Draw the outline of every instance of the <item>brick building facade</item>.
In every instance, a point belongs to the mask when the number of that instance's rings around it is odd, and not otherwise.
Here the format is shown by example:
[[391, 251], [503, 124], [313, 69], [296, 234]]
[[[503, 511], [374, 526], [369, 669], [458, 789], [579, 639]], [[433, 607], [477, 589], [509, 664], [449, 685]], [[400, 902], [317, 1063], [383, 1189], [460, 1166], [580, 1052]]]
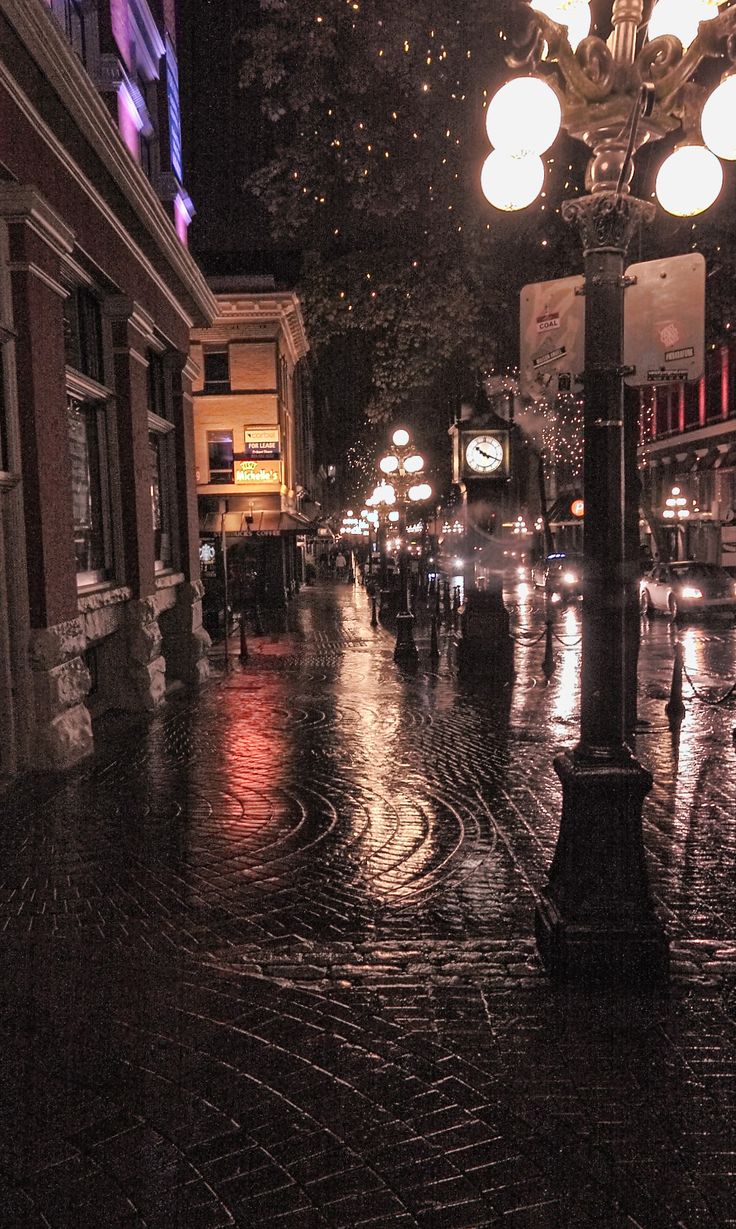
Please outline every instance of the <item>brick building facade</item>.
[[92, 751], [95, 717], [109, 708], [150, 709], [159, 704], [171, 683], [194, 683], [206, 673], [206, 637], [201, 628], [201, 612], [189, 350], [189, 330], [214, 318], [215, 300], [185, 244], [192, 207], [182, 182], [173, 0], [4, 0], [0, 14], [0, 348], [2, 363], [0, 419], [0, 778], [31, 768], [66, 768]]

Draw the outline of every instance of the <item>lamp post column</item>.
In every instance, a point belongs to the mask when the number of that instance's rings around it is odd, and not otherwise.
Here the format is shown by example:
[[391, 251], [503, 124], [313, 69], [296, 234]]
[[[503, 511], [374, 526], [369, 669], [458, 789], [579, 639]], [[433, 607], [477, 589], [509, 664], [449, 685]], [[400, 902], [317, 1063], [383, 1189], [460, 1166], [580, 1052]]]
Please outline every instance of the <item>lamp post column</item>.
[[413, 665], [418, 659], [418, 653], [414, 639], [414, 617], [410, 609], [409, 592], [408, 548], [406, 538], [407, 514], [407, 499], [403, 493], [398, 500], [399, 519], [398, 526], [400, 538], [399, 561], [400, 585], [400, 607], [397, 617], [397, 636], [394, 654], [394, 660]]
[[641, 829], [643, 801], [652, 784], [651, 774], [637, 762], [626, 743], [625, 639], [625, 595], [626, 591], [623, 339], [624, 264], [630, 238], [653, 213], [653, 206], [594, 182], [593, 195], [563, 205], [563, 216], [580, 227], [585, 255], [586, 330], [584, 492], [585, 507], [580, 740], [576, 748], [555, 758], [555, 768], [563, 786], [563, 806], [559, 837], [547, 885], [537, 910], [536, 927], [540, 954], [553, 975], [565, 977], [611, 977], [663, 979], [667, 968], [667, 946], [650, 898]]

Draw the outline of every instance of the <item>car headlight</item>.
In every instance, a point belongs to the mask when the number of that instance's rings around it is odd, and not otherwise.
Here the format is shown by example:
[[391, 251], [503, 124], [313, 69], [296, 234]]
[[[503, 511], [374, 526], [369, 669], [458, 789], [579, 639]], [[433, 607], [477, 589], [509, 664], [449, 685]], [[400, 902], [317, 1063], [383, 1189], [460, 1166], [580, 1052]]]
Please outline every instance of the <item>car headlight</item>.
[[578, 579], [577, 575], [571, 572], [567, 572], [563, 574], [562, 579], [565, 584], [576, 584]]
[[682, 599], [701, 599], [703, 595], [701, 590], [692, 586], [683, 586], [681, 593]]

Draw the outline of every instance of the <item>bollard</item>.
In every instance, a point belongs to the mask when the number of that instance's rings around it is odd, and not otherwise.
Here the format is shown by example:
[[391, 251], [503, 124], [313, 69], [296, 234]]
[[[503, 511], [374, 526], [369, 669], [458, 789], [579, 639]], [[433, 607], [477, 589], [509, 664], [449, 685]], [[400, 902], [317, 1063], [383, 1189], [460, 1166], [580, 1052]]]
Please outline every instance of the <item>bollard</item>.
[[434, 613], [431, 617], [430, 655], [430, 658], [434, 659], [438, 659], [440, 655], [438, 641], [438, 634], [437, 617]]
[[377, 605], [375, 594], [371, 596], [371, 616], [370, 625], [374, 628], [378, 626]]
[[257, 636], [261, 636], [264, 634], [264, 630], [261, 618], [260, 608], [257, 602], [254, 608], [253, 630], [253, 634]]
[[460, 606], [460, 591], [459, 586], [456, 586], [453, 591], [452, 606], [452, 621], [453, 629], [457, 631]]
[[683, 662], [683, 646], [678, 641], [675, 645], [675, 651], [670, 696], [665, 708], [669, 726], [671, 730], [677, 730], [681, 724], [686, 712], [683, 701], [682, 690]]
[[553, 636], [552, 619], [548, 618], [546, 621], [545, 638], [545, 650], [542, 665], [542, 671], [548, 683], [554, 671], [555, 665], [552, 634]]
[[248, 661], [248, 650], [245, 626], [245, 616], [243, 611], [241, 611], [240, 626], [240, 659], [243, 664]]
[[449, 581], [446, 581], [444, 586], [442, 603], [443, 605], [443, 618], [446, 625], [449, 625], [452, 614], [452, 606], [451, 602]]

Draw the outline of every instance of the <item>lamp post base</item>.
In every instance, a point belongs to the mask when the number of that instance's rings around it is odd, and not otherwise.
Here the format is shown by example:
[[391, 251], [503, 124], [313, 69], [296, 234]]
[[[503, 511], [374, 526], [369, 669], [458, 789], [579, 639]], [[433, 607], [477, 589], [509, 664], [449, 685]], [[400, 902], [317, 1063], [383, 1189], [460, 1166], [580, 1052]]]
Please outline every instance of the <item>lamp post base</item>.
[[654, 912], [648, 888], [641, 828], [642, 803], [653, 782], [651, 776], [631, 755], [618, 761], [586, 759], [580, 752], [565, 752], [553, 761], [563, 787], [563, 808], [560, 831], [548, 882], [536, 909], [535, 928], [539, 953], [547, 971], [557, 981], [571, 982], [628, 983], [655, 988], [664, 985], [668, 976], [668, 946], [664, 931]]
[[400, 612], [396, 617], [397, 637], [394, 652], [394, 660], [403, 664], [416, 664], [418, 660], [418, 653], [414, 639], [414, 616], [407, 612]]

